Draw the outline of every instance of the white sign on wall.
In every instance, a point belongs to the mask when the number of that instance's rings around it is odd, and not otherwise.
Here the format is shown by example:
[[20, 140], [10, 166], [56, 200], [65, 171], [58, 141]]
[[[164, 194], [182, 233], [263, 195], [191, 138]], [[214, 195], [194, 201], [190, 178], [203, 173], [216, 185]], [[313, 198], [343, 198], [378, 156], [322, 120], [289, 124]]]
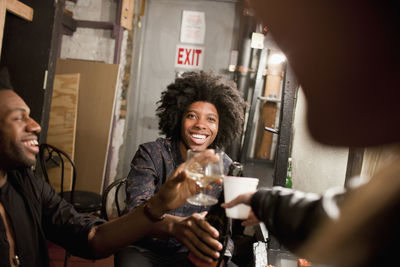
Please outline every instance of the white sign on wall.
[[192, 69], [201, 70], [203, 66], [204, 52], [204, 47], [199, 46], [195, 46], [185, 45], [178, 44], [176, 48], [175, 66], [176, 68], [185, 69]]
[[184, 43], [195, 44], [203, 44], [205, 35], [205, 12], [191, 11], [184, 10], [182, 16], [180, 42]]
[[264, 47], [264, 35], [262, 33], [258, 33], [254, 32], [252, 34], [251, 44], [251, 48], [259, 49], [263, 49]]

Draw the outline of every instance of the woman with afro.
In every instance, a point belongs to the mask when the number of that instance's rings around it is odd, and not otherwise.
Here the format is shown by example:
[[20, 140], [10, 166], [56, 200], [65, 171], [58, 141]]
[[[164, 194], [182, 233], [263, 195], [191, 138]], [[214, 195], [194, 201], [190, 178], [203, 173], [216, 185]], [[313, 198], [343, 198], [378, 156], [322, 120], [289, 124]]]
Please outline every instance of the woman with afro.
[[[135, 209], [158, 191], [161, 186], [179, 165], [185, 161], [187, 149], [203, 150], [209, 148], [217, 148], [222, 149], [228, 146], [242, 134], [246, 104], [233, 82], [227, 81], [221, 77], [205, 72], [187, 72], [170, 84], [162, 94], [157, 109], [160, 133], [166, 136], [155, 141], [140, 145], [131, 163], [131, 169], [128, 176], [127, 193], [127, 203], [130, 210]], [[201, 259], [208, 261], [219, 257], [207, 247], [206, 242], [218, 242], [209, 235], [210, 225], [204, 220], [205, 212], [209, 207], [191, 205], [187, 203], [181, 207], [172, 211], [163, 218], [151, 234], [116, 254], [115, 261], [116, 266], [193, 266], [187, 258], [188, 251], [192, 252]], [[218, 197], [222, 190], [221, 185], [214, 185], [208, 194]], [[232, 161], [226, 154], [223, 160], [226, 174]], [[225, 254], [232, 252], [232, 245]]]

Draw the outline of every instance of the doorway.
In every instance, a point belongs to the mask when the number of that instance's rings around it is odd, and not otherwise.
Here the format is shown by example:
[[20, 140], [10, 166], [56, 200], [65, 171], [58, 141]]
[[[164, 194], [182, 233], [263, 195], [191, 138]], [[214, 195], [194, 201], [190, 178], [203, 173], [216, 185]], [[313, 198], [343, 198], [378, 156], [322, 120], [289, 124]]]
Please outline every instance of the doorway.
[[141, 3], [145, 5], [143, 15], [140, 19], [140, 29], [138, 26], [134, 34], [133, 49], [134, 64], [132, 68], [131, 79], [127, 101], [127, 109], [126, 124], [124, 136], [124, 143], [119, 154], [118, 178], [128, 174], [130, 167], [130, 163], [139, 145], [145, 142], [153, 141], [159, 136], [158, 121], [156, 114], [156, 103], [160, 98], [161, 94], [180, 72], [192, 69], [177, 68], [175, 64], [177, 45], [187, 45], [181, 42], [180, 35], [183, 11], [192, 11], [204, 13], [205, 28], [204, 43], [195, 45], [202, 47], [204, 55], [202, 70], [212, 71], [216, 74], [230, 76], [228, 69], [232, 50], [237, 50], [240, 12], [240, 2], [235, 0], [214, 1], [206, 0], [148, 0]]

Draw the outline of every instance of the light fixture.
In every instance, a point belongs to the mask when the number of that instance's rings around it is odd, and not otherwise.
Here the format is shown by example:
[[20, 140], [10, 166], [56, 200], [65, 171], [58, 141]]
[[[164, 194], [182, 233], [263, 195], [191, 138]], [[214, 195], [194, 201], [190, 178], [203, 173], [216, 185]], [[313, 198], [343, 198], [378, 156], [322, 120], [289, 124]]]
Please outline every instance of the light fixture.
[[268, 63], [270, 65], [278, 65], [283, 63], [286, 59], [285, 55], [281, 53], [273, 53], [273, 54], [269, 56]]

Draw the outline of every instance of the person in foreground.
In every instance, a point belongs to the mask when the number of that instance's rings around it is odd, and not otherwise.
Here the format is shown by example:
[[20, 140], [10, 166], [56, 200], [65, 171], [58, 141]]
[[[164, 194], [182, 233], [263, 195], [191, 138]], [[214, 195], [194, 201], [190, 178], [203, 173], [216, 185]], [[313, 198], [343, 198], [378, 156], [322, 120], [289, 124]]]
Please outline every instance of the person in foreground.
[[[334, 146], [363, 147], [391, 144], [395, 146], [400, 140], [400, 111], [398, 103], [400, 96], [400, 84], [398, 79], [400, 72], [400, 21], [398, 15], [400, 11], [398, 1], [296, 1], [248, 0], [249, 4], [268, 27], [287, 58], [303, 88], [308, 104], [308, 126], [313, 137], [319, 142]], [[239, 203], [251, 205], [253, 214], [245, 224], [255, 223], [259, 220], [266, 224], [268, 230], [286, 246], [301, 256], [313, 261], [342, 267], [351, 266], [395, 266], [399, 264], [397, 245], [400, 235], [400, 162], [396, 159], [392, 164], [373, 175], [369, 181], [356, 187], [337, 191], [329, 190], [321, 196], [275, 187], [240, 196], [223, 207], [230, 207]]]
[[[131, 169], [128, 175], [128, 183], [126, 188], [128, 208], [132, 210], [139, 206], [159, 190], [162, 184], [166, 182], [175, 169], [186, 160], [186, 154], [188, 149], [204, 150], [208, 148], [223, 148], [229, 146], [241, 133], [243, 128], [245, 103], [234, 83], [224, 79], [211, 73], [202, 72], [187, 72], [170, 84], [162, 94], [157, 111], [159, 119], [159, 129], [167, 138], [159, 138], [155, 141], [141, 144], [131, 163]], [[198, 235], [198, 224], [209, 224], [204, 220], [205, 212], [209, 210], [210, 206], [196, 206], [186, 203], [182, 206], [169, 212], [163, 220], [154, 225], [153, 231], [149, 232], [144, 238], [136, 242], [131, 246], [117, 253], [115, 257], [115, 265], [120, 267], [133, 266], [193, 266], [187, 257], [189, 251], [200, 253], [204, 244], [201, 235]], [[207, 193], [218, 198], [222, 190], [222, 186], [216, 184]], [[223, 163], [226, 174], [232, 161], [225, 153]], [[230, 242], [227, 253], [230, 257], [233, 252], [233, 242]]]
[[[38, 152], [38, 146], [37, 135], [41, 129], [38, 123], [29, 116], [30, 110], [23, 100], [13, 91], [7, 81], [7, 85], [1, 84], [0, 97], [0, 216], [0, 266], [4, 267], [11, 266], [42, 267], [49, 266], [49, 257], [45, 240], [49, 240], [63, 247], [75, 255], [86, 258], [99, 258], [107, 256], [119, 249], [139, 239], [151, 231], [155, 224], [152, 219], [160, 217], [167, 212], [175, 209], [185, 203], [187, 197], [195, 194], [198, 190], [194, 182], [187, 178], [182, 164], [173, 172], [167, 182], [147, 202], [128, 214], [110, 222], [106, 222], [76, 212], [73, 207], [58, 195], [49, 185], [34, 175], [30, 168], [36, 161], [35, 156]], [[219, 233], [209, 225], [199, 221], [198, 227], [203, 240], [211, 249], [203, 252], [197, 256], [209, 261], [218, 255], [218, 251], [222, 246], [215, 238]], [[200, 160], [216, 160], [217, 158], [213, 151], [209, 150], [204, 152]]]

